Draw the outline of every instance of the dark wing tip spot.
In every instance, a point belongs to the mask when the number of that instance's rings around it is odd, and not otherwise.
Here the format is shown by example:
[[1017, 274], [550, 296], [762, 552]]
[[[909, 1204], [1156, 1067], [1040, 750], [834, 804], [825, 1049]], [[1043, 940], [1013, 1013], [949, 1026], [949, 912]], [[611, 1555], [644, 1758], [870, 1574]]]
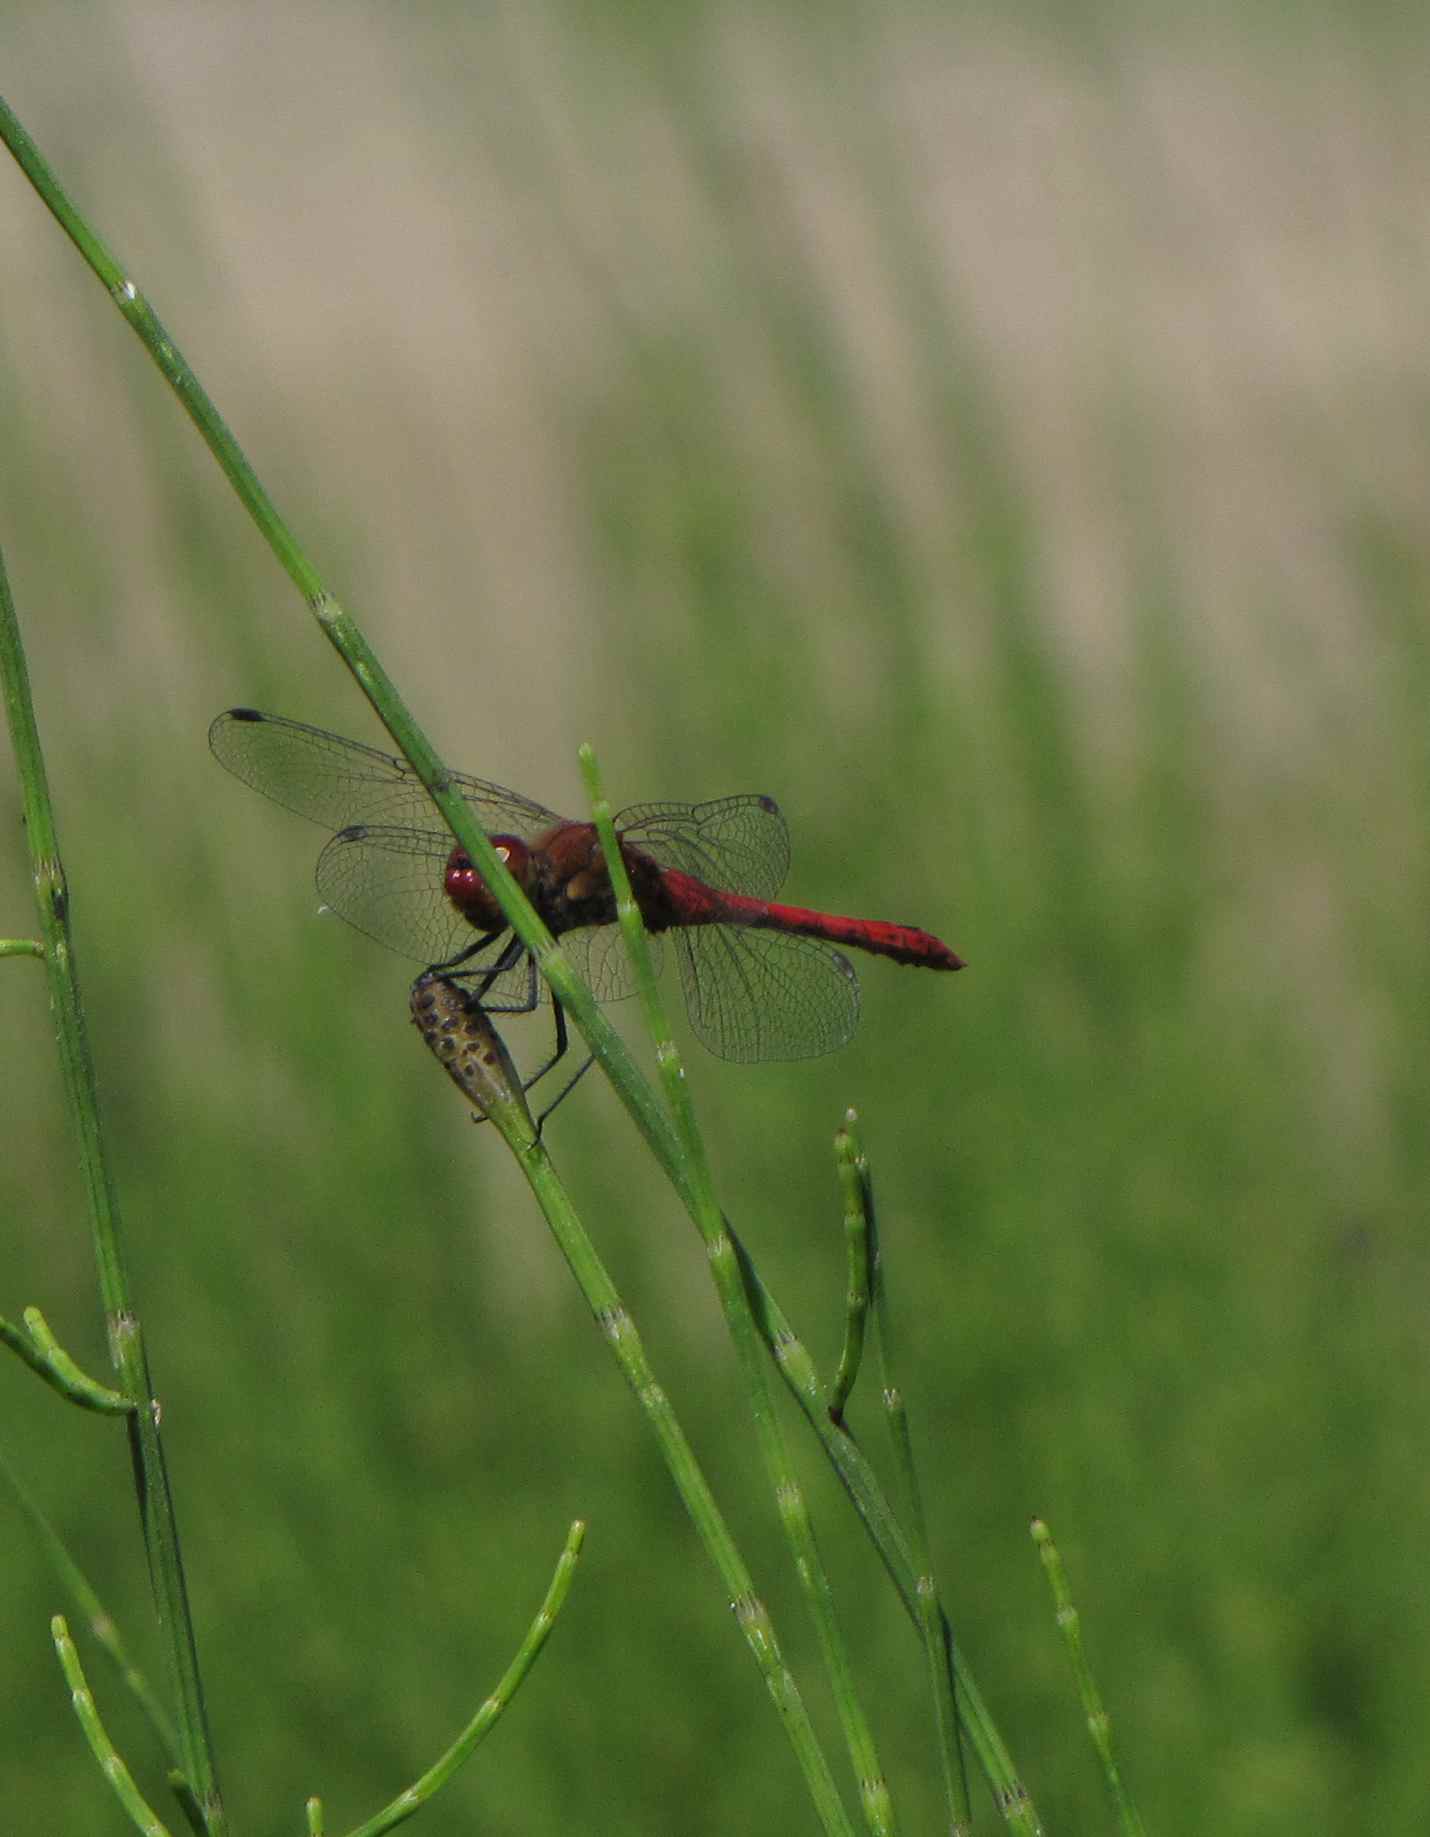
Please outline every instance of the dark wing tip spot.
[[263, 713], [250, 707], [236, 707], [227, 711], [225, 718], [236, 721], [251, 723], [261, 723], [267, 718]]
[[369, 833], [369, 826], [364, 824], [354, 824], [337, 831], [333, 839], [339, 842], [357, 842], [366, 838]]
[[760, 794], [757, 800], [761, 808], [771, 815], [780, 815], [779, 806], [774, 798], [766, 794]]

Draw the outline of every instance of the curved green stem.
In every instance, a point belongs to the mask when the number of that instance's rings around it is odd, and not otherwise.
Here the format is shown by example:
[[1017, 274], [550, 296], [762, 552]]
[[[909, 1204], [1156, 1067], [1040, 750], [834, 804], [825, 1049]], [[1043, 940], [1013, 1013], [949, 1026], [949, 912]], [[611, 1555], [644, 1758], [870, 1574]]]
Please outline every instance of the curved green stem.
[[[431, 1768], [379, 1813], [350, 1832], [350, 1837], [380, 1837], [414, 1814], [448, 1782], [492, 1729], [526, 1677], [547, 1640], [569, 1592], [586, 1529], [583, 1520], [572, 1523], [544, 1599], [512, 1661], [494, 1689], [455, 1740]], [[320, 1800], [307, 1801], [308, 1829], [321, 1835], [322, 1819]]]
[[25, 1331], [0, 1316], [0, 1341], [14, 1352], [57, 1392], [78, 1406], [98, 1413], [129, 1414], [136, 1406], [128, 1396], [104, 1386], [87, 1376], [56, 1340], [38, 1308], [30, 1307], [24, 1311]]
[[60, 1663], [71, 1692], [72, 1704], [90, 1747], [101, 1769], [131, 1821], [144, 1837], [170, 1837], [167, 1827], [144, 1799], [127, 1767], [105, 1730], [83, 1672], [77, 1651], [62, 1615], [51, 1620], [51, 1630]]

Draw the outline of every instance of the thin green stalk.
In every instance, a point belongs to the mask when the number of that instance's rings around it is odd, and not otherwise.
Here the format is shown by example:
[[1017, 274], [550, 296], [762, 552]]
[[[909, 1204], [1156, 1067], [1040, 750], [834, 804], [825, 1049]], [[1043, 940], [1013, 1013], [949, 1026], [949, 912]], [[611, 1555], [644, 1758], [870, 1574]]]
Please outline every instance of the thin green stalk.
[[[352, 619], [342, 611], [272, 504], [214, 406], [133, 282], [78, 213], [12, 111], [0, 99], [0, 137], [160, 367], [241, 500], [394, 740], [428, 790], [456, 839], [461, 843], [602, 1067], [688, 1207], [694, 1204], [683, 1152], [669, 1118], [616, 1034], [516, 887], [465, 803], [449, 791], [442, 767]], [[907, 1546], [867, 1463], [849, 1438], [829, 1420], [823, 1386], [783, 1315], [758, 1282], [733, 1232], [731, 1238], [745, 1266], [758, 1322], [782, 1373], [836, 1468], [917, 1626], [920, 1622]], [[965, 1670], [960, 1681], [960, 1710], [1001, 1812], [1012, 1826], [1028, 1834], [1039, 1828], [1027, 1794], [981, 1698]]]
[[105, 1650], [123, 1681], [150, 1721], [160, 1745], [172, 1764], [177, 1762], [178, 1746], [175, 1731], [167, 1712], [145, 1676], [129, 1656], [117, 1626], [45, 1514], [29, 1494], [8, 1462], [0, 1455], [0, 1469], [21, 1508], [33, 1526], [59, 1578], [82, 1615], [89, 1633]]
[[51, 1630], [60, 1663], [71, 1692], [72, 1705], [100, 1769], [136, 1829], [146, 1837], [171, 1837], [168, 1828], [147, 1803], [104, 1727], [85, 1678], [78, 1654], [63, 1616], [55, 1616], [51, 1622]]
[[88, 1377], [55, 1338], [38, 1307], [27, 1307], [24, 1312], [25, 1329], [0, 1316], [0, 1340], [64, 1398], [80, 1407], [99, 1413], [128, 1414], [136, 1407], [131, 1398]]
[[536, 957], [542, 972], [649, 1139], [662, 1137], [667, 1157], [678, 1160], [679, 1150], [669, 1124], [620, 1039], [557, 947], [476, 821], [469, 803], [451, 788], [444, 766], [407, 708], [357, 623], [345, 612], [267, 494], [227, 425], [137, 284], [77, 209], [11, 109], [0, 99], [0, 133], [27, 177], [158, 366], [251, 517], [386, 728], [494, 895], [516, 933]]
[[[758, 1328], [788, 1388], [829, 1458], [905, 1607], [916, 1632], [922, 1633], [922, 1616], [917, 1587], [917, 1573], [909, 1543], [868, 1460], [850, 1434], [832, 1422], [822, 1378], [805, 1345], [761, 1279], [733, 1230]], [[1034, 1837], [1042, 1830], [1035, 1808], [962, 1655], [958, 1659], [957, 1703], [960, 1720], [984, 1772], [998, 1810], [1010, 1827], [1024, 1837]], [[945, 1659], [952, 1689], [954, 1650], [951, 1628], [943, 1623]]]
[[[765, 1284], [728, 1218], [724, 1224], [738, 1257], [757, 1328], [779, 1373], [833, 1466], [902, 1600], [916, 1633], [923, 1634], [923, 1612], [918, 1589], [918, 1574], [908, 1540], [887, 1499], [881, 1482], [856, 1442], [831, 1416], [830, 1395], [801, 1337]], [[1025, 1837], [1036, 1837], [1042, 1828], [1035, 1807], [963, 1656], [957, 1658], [957, 1706], [960, 1722], [972, 1746], [1001, 1816], [1011, 1829]], [[693, 1217], [694, 1201], [684, 1157], [670, 1158], [667, 1131], [642, 1131]], [[948, 1692], [953, 1693], [955, 1663], [952, 1630], [943, 1620], [942, 1637]]]
[[[586, 1530], [583, 1520], [573, 1521], [545, 1597], [508, 1669], [462, 1731], [433, 1766], [385, 1808], [352, 1831], [349, 1837], [381, 1837], [421, 1809], [454, 1775], [493, 1728], [530, 1671], [545, 1644], [568, 1595]], [[321, 1801], [309, 1799], [306, 1809], [310, 1831], [322, 1832]]]
[[1137, 1808], [1123, 1781], [1116, 1756], [1111, 1721], [1105, 1709], [1083, 1647], [1080, 1616], [1073, 1603], [1061, 1558], [1045, 1521], [1035, 1518], [1029, 1527], [1053, 1594], [1057, 1622], [1069, 1654], [1090, 1736], [1102, 1765], [1105, 1782], [1124, 1837], [1144, 1837], [1144, 1827]]
[[21, 636], [3, 559], [0, 555], [0, 681], [23, 793], [25, 822], [65, 1091], [78, 1141], [111, 1356], [123, 1392], [133, 1406], [126, 1417], [139, 1494], [144, 1543], [178, 1716], [182, 1772], [213, 1837], [226, 1829], [213, 1759], [174, 1510], [139, 1317], [133, 1301], [124, 1256], [118, 1199], [107, 1156], [70, 927], [70, 902], [61, 860]]
[[731, 1606], [783, 1722], [826, 1832], [852, 1837], [852, 1829], [794, 1679], [783, 1658], [769, 1616], [664, 1389], [657, 1382], [635, 1324], [579, 1218], [539, 1136], [514, 1071], [503, 1077], [510, 1060], [486, 1012], [446, 979], [421, 977], [413, 992], [413, 1011], [424, 1037], [464, 1093], [483, 1110], [502, 1137], [529, 1184], [552, 1233], [653, 1432], [675, 1486], [726, 1589]]
[[40, 941], [32, 939], [2, 939], [0, 943], [0, 957], [19, 956], [28, 956], [38, 958], [44, 958], [44, 946]]
[[828, 1413], [836, 1425], [843, 1427], [844, 1409], [856, 1381], [862, 1360], [870, 1301], [870, 1271], [872, 1250], [864, 1186], [856, 1157], [846, 1149], [850, 1137], [842, 1129], [836, 1137], [836, 1164], [844, 1202], [844, 1221], [848, 1271], [844, 1341], [829, 1398]]
[[959, 1737], [955, 1690], [957, 1666], [949, 1662], [952, 1650], [932, 1563], [925, 1518], [902, 1390], [895, 1373], [895, 1341], [887, 1294], [869, 1164], [857, 1132], [857, 1114], [851, 1109], [836, 1139], [841, 1168], [847, 1164], [853, 1176], [845, 1190], [864, 1213], [871, 1254], [873, 1299], [882, 1395], [897, 1470], [903, 1486], [905, 1510], [917, 1575], [916, 1587], [946, 1800], [953, 1833], [968, 1833], [972, 1827], [966, 1773]]
[[869, 1829], [879, 1837], [890, 1837], [895, 1828], [894, 1812], [871, 1729], [861, 1703], [804, 1494], [792, 1464], [767, 1381], [764, 1351], [754, 1320], [739, 1257], [715, 1197], [707, 1158], [682, 1061], [673, 1040], [653, 971], [645, 929], [615, 833], [593, 749], [584, 745], [579, 753], [588, 796], [616, 898], [617, 915], [633, 964], [667, 1099], [691, 1175], [695, 1219], [746, 1386], [761, 1455], [828, 1670]]

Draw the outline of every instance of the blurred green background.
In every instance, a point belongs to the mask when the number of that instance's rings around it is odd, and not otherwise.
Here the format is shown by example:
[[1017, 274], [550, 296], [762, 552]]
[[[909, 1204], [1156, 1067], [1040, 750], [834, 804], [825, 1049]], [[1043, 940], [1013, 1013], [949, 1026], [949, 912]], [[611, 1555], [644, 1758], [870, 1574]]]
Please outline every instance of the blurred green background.
[[[168, 8], [10, 5], [4, 92], [155, 302], [274, 493], [454, 764], [579, 811], [578, 742], [597, 744], [615, 802], [773, 791], [795, 831], [793, 898], [930, 926], [971, 961], [956, 981], [871, 962], [858, 1041], [835, 1059], [776, 1068], [689, 1061], [725, 1204], [819, 1358], [836, 1356], [844, 1275], [829, 1139], [847, 1103], [865, 1116], [941, 1575], [970, 1662], [1052, 1832], [1109, 1827], [1025, 1524], [1044, 1513], [1062, 1543], [1133, 1786], [1153, 1829], [1264, 1833], [1422, 1828], [1427, 1814], [1426, 1341], [1430, 491], [1430, 120], [1422, 104], [1427, 32], [1391, 10], [846, 7]], [[521, 1185], [411, 1035], [403, 963], [314, 910], [317, 831], [242, 790], [206, 754], [208, 719], [244, 701], [377, 741], [379, 732], [133, 339], [8, 161], [1, 190], [0, 521], [31, 655], [139, 1296], [162, 1397], [216, 1737], [235, 1830], [295, 1830], [313, 1790], [340, 1831], [414, 1777], [493, 1683], [539, 1599], [571, 1516], [592, 1524], [569, 1609], [526, 1692], [423, 1830], [774, 1832], [815, 1828], [791, 1755], [643, 1427]], [[836, 1739], [695, 1238], [594, 1077], [554, 1120], [551, 1142], [729, 1510], [823, 1730]], [[105, 1364], [90, 1257], [38, 969], [5, 965], [4, 1314], [34, 1301], [92, 1369]], [[0, 1770], [9, 1829], [69, 1833], [125, 1829], [84, 1751], [48, 1643], [59, 1591], [13, 1512], [4, 1532]], [[121, 1438], [2, 1365], [5, 1448], [157, 1672], [146, 1583]], [[907, 1831], [939, 1820], [918, 1648], [813, 1450], [799, 1452]], [[3, 774], [0, 931], [34, 927], [12, 774]], [[91, 1678], [145, 1786], [163, 1792], [137, 1719], [91, 1646]], [[869, 1395], [853, 1425], [880, 1452]]]

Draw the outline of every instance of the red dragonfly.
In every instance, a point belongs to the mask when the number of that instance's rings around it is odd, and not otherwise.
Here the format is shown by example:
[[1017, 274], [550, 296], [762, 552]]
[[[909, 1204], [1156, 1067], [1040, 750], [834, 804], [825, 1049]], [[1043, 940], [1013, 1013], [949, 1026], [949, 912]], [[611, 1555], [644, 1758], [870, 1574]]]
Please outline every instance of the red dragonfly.
[[[697, 804], [651, 803], [629, 807], [614, 823], [654, 952], [663, 933], [674, 940], [691, 1028], [710, 1052], [731, 1061], [789, 1060], [823, 1055], [847, 1043], [860, 1011], [857, 974], [839, 945], [942, 971], [964, 967], [958, 954], [921, 929], [773, 903], [789, 864], [788, 830], [773, 798], [749, 794]], [[316, 882], [324, 903], [377, 942], [433, 968], [462, 970], [482, 1005], [493, 1012], [530, 1012], [541, 997], [536, 969], [478, 872], [447, 831], [421, 782], [404, 760], [311, 726], [244, 707], [217, 716], [208, 734], [215, 757], [234, 775], [272, 800], [334, 832], [317, 859]], [[510, 790], [454, 771], [448, 775], [564, 950], [602, 1001], [629, 995], [635, 987], [615, 920], [615, 904], [594, 824], [568, 819]], [[564, 1043], [563, 1015], [557, 1005], [558, 1043]]]

